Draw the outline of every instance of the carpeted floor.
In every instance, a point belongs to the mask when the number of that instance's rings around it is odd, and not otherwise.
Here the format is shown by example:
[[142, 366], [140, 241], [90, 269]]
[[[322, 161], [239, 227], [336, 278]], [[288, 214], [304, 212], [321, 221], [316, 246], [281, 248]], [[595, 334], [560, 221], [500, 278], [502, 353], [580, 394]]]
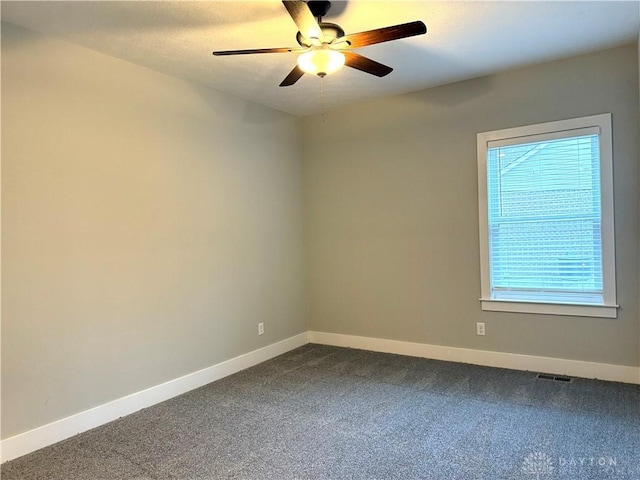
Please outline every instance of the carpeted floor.
[[2, 465], [2, 480], [73, 480], [124, 479], [131, 480], [198, 479], [419, 479], [640, 480], [640, 386], [579, 379], [566, 383], [536, 378], [536, 374], [309, 344], [277, 358], [145, 410]]

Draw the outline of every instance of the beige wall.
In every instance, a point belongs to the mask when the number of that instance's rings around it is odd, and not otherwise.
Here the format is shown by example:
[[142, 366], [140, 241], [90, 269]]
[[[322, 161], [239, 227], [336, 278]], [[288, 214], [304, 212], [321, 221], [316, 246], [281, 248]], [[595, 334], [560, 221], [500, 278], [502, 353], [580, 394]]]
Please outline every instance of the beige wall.
[[[639, 365], [638, 284], [638, 58], [635, 44], [622, 47], [327, 112], [324, 123], [318, 115], [303, 120], [309, 264], [310, 329], [314, 330], [459, 347], [635, 366]], [[480, 295], [476, 138], [478, 132], [595, 114], [613, 113], [616, 242], [619, 315], [616, 319], [482, 312], [478, 299]], [[477, 321], [486, 322], [486, 337], [474, 335]]]
[[[304, 270], [299, 122], [296, 118], [97, 53], [2, 24], [2, 282], [2, 439], [214, 364], [306, 330], [304, 319]], [[265, 322], [266, 335], [257, 337], [257, 322]]]

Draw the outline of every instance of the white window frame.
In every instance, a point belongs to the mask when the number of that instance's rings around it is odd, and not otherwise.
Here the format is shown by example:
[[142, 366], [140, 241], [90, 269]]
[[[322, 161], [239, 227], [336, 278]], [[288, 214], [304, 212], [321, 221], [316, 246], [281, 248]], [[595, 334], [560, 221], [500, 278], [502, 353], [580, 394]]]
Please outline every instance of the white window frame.
[[[613, 196], [613, 167], [611, 113], [598, 115], [479, 133], [477, 135], [478, 178], [481, 282], [481, 302], [482, 310], [508, 312], [565, 315], [613, 318], [617, 317], [615, 259], [614, 213]], [[489, 245], [487, 171], [487, 154], [489, 142], [504, 142], [508, 144], [527, 143], [527, 136], [542, 135], [558, 138], [570, 136], [571, 131], [580, 129], [595, 129], [599, 130], [600, 159], [602, 256], [603, 268], [603, 304], [579, 304], [524, 301], [509, 299], [493, 299], [491, 291]]]

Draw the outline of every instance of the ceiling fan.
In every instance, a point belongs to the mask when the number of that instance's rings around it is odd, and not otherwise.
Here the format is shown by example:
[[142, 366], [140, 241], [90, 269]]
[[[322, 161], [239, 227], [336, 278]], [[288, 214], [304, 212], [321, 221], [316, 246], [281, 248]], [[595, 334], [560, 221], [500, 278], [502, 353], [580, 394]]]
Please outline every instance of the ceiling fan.
[[423, 34], [428, 30], [422, 20], [346, 35], [343, 29], [337, 24], [322, 21], [322, 17], [326, 15], [331, 6], [331, 2], [326, 0], [310, 0], [306, 2], [299, 0], [283, 0], [283, 3], [299, 30], [296, 37], [299, 48], [275, 48], [221, 51], [214, 51], [213, 55], [219, 56], [270, 53], [300, 53], [296, 66], [279, 85], [281, 87], [293, 85], [306, 73], [313, 74], [323, 77], [338, 70], [344, 65], [382, 78], [391, 72], [392, 68], [356, 53], [352, 49]]

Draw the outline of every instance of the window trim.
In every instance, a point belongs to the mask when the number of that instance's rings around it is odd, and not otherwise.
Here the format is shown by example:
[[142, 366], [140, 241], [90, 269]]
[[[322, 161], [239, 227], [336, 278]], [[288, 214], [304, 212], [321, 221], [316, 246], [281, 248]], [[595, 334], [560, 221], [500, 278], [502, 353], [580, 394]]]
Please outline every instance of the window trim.
[[[479, 221], [480, 245], [481, 295], [480, 299], [482, 310], [507, 312], [566, 315], [612, 318], [617, 318], [615, 259], [615, 246], [613, 188], [613, 167], [611, 113], [597, 115], [478, 133], [477, 138]], [[518, 143], [527, 141], [526, 137], [545, 135], [555, 135], [570, 131], [594, 127], [599, 128], [600, 160], [601, 215], [603, 278], [603, 304], [596, 305], [525, 301], [509, 299], [493, 299], [491, 295], [488, 225], [487, 158], [488, 144], [497, 142]]]

